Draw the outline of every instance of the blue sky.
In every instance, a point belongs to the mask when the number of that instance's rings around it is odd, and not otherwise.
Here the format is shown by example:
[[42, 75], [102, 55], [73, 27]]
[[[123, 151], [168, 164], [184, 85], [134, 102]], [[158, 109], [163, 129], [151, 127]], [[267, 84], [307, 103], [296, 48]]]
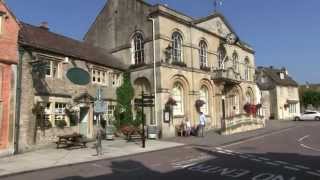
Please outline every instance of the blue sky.
[[[309, 0], [305, 1], [299, 0], [225, 0], [223, 6], [219, 9], [227, 18], [241, 39], [253, 46], [256, 51], [256, 61], [257, 65], [282, 67], [283, 66], [287, 67], [291, 76], [292, 76], [300, 83], [310, 82], [315, 83], [320, 83], [320, 59], [318, 53], [320, 53], [320, 13], [319, 9], [320, 5], [320, 0]], [[49, 21], [50, 30], [77, 39], [81, 39], [86, 32], [98, 13], [103, 7], [107, 0], [20, 0], [5, 0], [8, 5], [20, 20], [36, 25], [43, 21]], [[193, 17], [203, 17], [213, 12], [213, 0], [146, 0], [151, 3], [159, 3], [166, 4], [170, 7]]]

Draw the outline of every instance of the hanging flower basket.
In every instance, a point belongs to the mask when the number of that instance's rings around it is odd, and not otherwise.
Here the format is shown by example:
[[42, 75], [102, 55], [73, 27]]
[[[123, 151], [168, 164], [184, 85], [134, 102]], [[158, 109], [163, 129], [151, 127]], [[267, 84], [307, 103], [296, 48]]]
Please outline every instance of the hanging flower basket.
[[257, 105], [247, 103], [247, 104], [244, 105], [244, 109], [247, 114], [252, 115], [256, 115], [258, 107], [257, 109]]
[[206, 102], [202, 100], [198, 99], [200, 100], [196, 100], [195, 105], [198, 112], [200, 112], [200, 108], [205, 104], [206, 104]]
[[171, 97], [170, 97], [167, 102], [166, 105], [169, 106], [176, 106], [177, 104], [177, 102]]

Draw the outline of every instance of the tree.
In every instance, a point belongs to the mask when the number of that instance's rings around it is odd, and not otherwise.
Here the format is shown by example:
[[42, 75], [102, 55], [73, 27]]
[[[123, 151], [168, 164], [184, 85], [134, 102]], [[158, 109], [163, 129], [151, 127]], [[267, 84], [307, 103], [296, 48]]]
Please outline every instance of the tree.
[[133, 122], [132, 107], [131, 102], [134, 96], [134, 89], [132, 86], [130, 79], [130, 74], [129, 72], [125, 72], [123, 75], [123, 82], [121, 86], [117, 88], [116, 92], [117, 98], [116, 117], [117, 122], [118, 120], [118, 128], [119, 128], [124, 125], [131, 125]]
[[316, 108], [320, 106], [320, 92], [313, 90], [306, 90], [301, 92], [301, 99], [302, 103], [305, 108], [309, 105], [311, 105]]

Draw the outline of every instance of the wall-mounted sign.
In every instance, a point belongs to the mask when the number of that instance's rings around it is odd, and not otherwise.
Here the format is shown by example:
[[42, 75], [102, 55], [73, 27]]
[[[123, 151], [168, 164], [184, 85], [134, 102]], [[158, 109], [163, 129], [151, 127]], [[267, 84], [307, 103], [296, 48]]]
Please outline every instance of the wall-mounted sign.
[[66, 75], [69, 80], [73, 83], [79, 85], [86, 85], [90, 83], [90, 75], [86, 70], [76, 67], [69, 69]]

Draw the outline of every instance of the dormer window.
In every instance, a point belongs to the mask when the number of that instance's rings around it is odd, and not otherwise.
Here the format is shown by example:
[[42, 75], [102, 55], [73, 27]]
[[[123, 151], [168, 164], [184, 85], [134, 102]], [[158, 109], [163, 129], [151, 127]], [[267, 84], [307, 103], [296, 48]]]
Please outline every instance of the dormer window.
[[283, 72], [280, 72], [279, 76], [280, 74], [280, 78], [282, 81], [285, 77], [285, 76]]

